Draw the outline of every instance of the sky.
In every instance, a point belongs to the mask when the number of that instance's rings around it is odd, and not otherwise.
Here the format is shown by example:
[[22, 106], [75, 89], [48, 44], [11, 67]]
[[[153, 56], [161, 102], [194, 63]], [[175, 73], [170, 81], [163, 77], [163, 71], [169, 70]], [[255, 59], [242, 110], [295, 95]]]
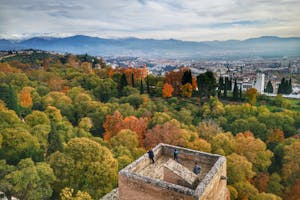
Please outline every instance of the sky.
[[75, 35], [84, 35], [108, 38], [118, 38], [131, 37], [161, 39], [176, 39], [190, 41], [204, 41], [237, 39], [241, 40], [249, 38], [264, 36], [300, 37], [300, 0], [0, 0], [0, 38], [11, 39], [16, 39], [27, 38], [35, 36], [46, 36], [63, 37]]

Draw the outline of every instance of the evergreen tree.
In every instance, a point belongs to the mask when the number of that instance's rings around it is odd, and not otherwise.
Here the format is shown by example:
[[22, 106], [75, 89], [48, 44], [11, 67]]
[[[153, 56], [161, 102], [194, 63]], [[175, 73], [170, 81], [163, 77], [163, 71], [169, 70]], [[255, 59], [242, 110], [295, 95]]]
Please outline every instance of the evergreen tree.
[[225, 83], [223, 95], [226, 99], [227, 96], [227, 86], [225, 81]]
[[144, 94], [144, 88], [142, 78], [140, 81], [140, 94]]
[[286, 78], [282, 78], [281, 82], [278, 87], [278, 94], [290, 94], [292, 91], [292, 84], [291, 79], [289, 80], [284, 79]]
[[237, 80], [235, 79], [233, 91], [233, 99], [236, 100], [238, 99], [239, 93], [237, 84]]
[[287, 88], [287, 94], [291, 94], [292, 92], [292, 82], [291, 77], [288, 82], [288, 87], [287, 85], [288, 90]]
[[273, 86], [271, 82], [272, 81], [268, 81], [267, 85], [266, 86], [265, 92], [268, 93], [273, 93]]
[[218, 83], [221, 90], [225, 89], [224, 88], [224, 80], [223, 76], [220, 76], [219, 79], [219, 83]]
[[132, 72], [131, 79], [132, 87], [135, 87], [134, 76], [134, 74]]
[[210, 97], [215, 95], [217, 85], [216, 80], [213, 73], [214, 72], [208, 71], [207, 72], [200, 74], [197, 77], [197, 82], [200, 99], [203, 96]]
[[48, 139], [47, 137], [48, 143], [47, 156], [49, 156], [53, 153], [57, 151], [63, 152], [63, 147], [62, 140], [57, 130], [57, 125], [53, 122], [51, 122], [51, 130], [49, 134], [48, 135]]
[[229, 89], [229, 78], [227, 77], [225, 77], [225, 83], [224, 88], [225, 86], [228, 91]]
[[146, 82], [147, 92], [150, 96], [151, 95], [150, 92], [150, 88], [149, 77], [147, 75]]
[[123, 73], [121, 77], [120, 84], [121, 82], [121, 85], [123, 88], [128, 85], [127, 78], [126, 80], [126, 75]]
[[239, 96], [241, 102], [242, 100], [242, 85], [240, 85], [239, 92]]
[[228, 88], [227, 88], [230, 92], [232, 89], [232, 78], [230, 78], [228, 82]]
[[0, 87], [0, 99], [4, 101], [6, 105], [7, 108], [13, 110], [19, 115], [19, 109], [17, 97], [16, 93], [13, 87], [9, 85], [9, 86], [6, 84], [2, 84]]
[[123, 73], [121, 77], [120, 82], [118, 88], [119, 92], [119, 96], [122, 96], [123, 88], [127, 86], [128, 84], [126, 77], [127, 76]]
[[184, 84], [189, 83], [192, 85], [192, 75], [191, 70], [188, 70], [184, 71], [182, 78], [182, 85], [186, 85]]

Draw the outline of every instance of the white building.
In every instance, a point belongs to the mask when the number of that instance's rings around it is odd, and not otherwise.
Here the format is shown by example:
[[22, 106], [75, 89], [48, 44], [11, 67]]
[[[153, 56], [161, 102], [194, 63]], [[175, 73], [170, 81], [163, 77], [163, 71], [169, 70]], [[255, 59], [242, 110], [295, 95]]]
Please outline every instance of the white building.
[[265, 78], [265, 74], [261, 73], [258, 73], [256, 76], [256, 80], [254, 82], [254, 88], [256, 88], [258, 93], [262, 94], [263, 93], [264, 93], [265, 84], [264, 86]]

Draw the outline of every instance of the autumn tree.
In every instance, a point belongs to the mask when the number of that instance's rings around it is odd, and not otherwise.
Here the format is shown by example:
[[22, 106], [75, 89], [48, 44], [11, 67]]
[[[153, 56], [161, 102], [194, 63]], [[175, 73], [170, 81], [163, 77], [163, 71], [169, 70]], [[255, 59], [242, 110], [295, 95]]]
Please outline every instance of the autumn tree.
[[146, 149], [147, 148], [151, 148], [162, 142], [162, 143], [166, 143], [174, 145], [181, 145], [185, 142], [184, 141], [180, 134], [180, 127], [179, 123], [175, 120], [171, 120], [161, 125], [157, 125], [150, 129], [146, 132], [144, 141]]
[[[180, 87], [183, 85], [182, 82], [186, 82], [185, 85], [187, 82], [185, 81], [190, 81], [190, 77], [189, 72], [187, 72], [185, 80], [183, 81], [183, 78], [185, 71], [189, 71], [189, 68], [183, 67], [176, 71], [171, 71], [167, 72], [165, 76], [165, 81], [163, 82], [170, 84], [173, 88], [174, 89], [173, 94], [175, 95], [179, 95], [180, 93]], [[193, 83], [188, 82], [191, 84]]]
[[113, 157], [110, 151], [105, 147], [96, 142], [86, 138], [74, 138], [69, 141], [65, 148], [65, 150], [63, 153], [57, 152], [51, 155], [49, 162], [55, 173], [57, 180], [54, 185], [54, 189], [58, 194], [63, 188], [68, 187], [74, 188], [75, 191], [79, 190], [88, 192], [93, 198], [98, 199], [105, 194], [110, 191], [116, 186], [117, 176], [117, 169], [118, 169], [116, 160]]
[[181, 86], [180, 91], [181, 89], [181, 95], [184, 97], [191, 97], [192, 95], [192, 90], [193, 92], [192, 88], [192, 85], [190, 83], [186, 83], [186, 84]]
[[266, 171], [270, 165], [273, 154], [270, 150], [267, 150], [265, 143], [259, 139], [254, 138], [253, 134], [250, 132], [246, 132], [244, 133], [240, 133], [236, 135], [236, 141], [235, 152], [241, 155], [246, 157], [253, 165], [253, 169], [256, 171]]
[[168, 83], [165, 83], [163, 87], [163, 92], [162, 90], [163, 94], [163, 97], [166, 98], [172, 97], [172, 94], [174, 90], [172, 86]]
[[62, 189], [62, 191], [60, 193], [60, 199], [63, 200], [92, 200], [92, 198], [89, 194], [89, 193], [78, 190], [75, 195], [75, 192], [73, 188], [65, 187], [67, 188]]
[[29, 108], [32, 106], [32, 99], [31, 94], [29, 90], [25, 88], [23, 88], [19, 93], [19, 98], [20, 104], [22, 107]]
[[249, 88], [246, 92], [245, 94], [248, 102], [253, 105], [256, 104], [258, 92], [257, 91], [255, 88]]

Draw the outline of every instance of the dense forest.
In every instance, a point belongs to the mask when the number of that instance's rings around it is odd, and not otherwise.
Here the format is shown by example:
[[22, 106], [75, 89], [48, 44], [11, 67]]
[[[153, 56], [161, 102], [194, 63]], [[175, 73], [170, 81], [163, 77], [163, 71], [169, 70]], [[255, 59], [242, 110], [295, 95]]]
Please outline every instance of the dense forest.
[[253, 87], [244, 93], [233, 82], [229, 85], [217, 80], [212, 72], [207, 72], [194, 77], [188, 67], [169, 72], [163, 77], [148, 75], [146, 66], [138, 69], [130, 68], [113, 69], [101, 59], [85, 55], [52, 55], [45, 53], [41, 56], [35, 53], [30, 55], [20, 55], [1, 61], [0, 66], [0, 189], [9, 197], [13, 196], [23, 200], [58, 199], [69, 200], [98, 199], [116, 187], [118, 170], [123, 168], [160, 142], [223, 155], [227, 158], [228, 187], [232, 199], [269, 200], [285, 199], [292, 200], [300, 199], [300, 142], [299, 138], [300, 114], [298, 107], [279, 95], [275, 98], [259, 95]]

